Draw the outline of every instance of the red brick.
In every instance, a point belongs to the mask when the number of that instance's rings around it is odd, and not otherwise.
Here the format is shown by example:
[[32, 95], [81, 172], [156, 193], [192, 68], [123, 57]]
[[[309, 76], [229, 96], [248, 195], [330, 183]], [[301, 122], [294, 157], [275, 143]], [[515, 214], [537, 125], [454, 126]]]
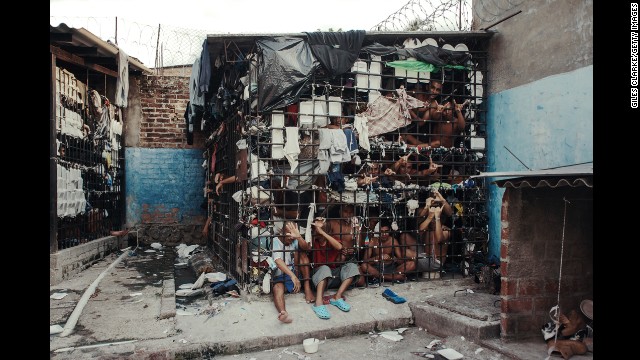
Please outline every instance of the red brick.
[[534, 300], [534, 309], [536, 313], [545, 312], [543, 313], [548, 313], [548, 312], [552, 307], [556, 305], [557, 299], [557, 297], [550, 296], [544, 294], [540, 294], [543, 296], [536, 297]]
[[503, 334], [507, 336], [511, 336], [515, 335], [517, 327], [518, 327], [518, 321], [517, 317], [507, 315], [506, 319], [502, 319], [501, 321], [501, 325], [504, 324], [504, 326], [502, 326], [503, 330]]
[[544, 284], [544, 293], [557, 293], [558, 291], [558, 280], [556, 279], [545, 279]]
[[524, 299], [512, 299], [508, 300], [507, 309], [507, 313], [511, 314], [512, 313], [532, 313], [533, 307], [533, 301], [529, 297]]
[[539, 333], [539, 326], [536, 324], [534, 325], [530, 317], [520, 317], [518, 320], [517, 327], [516, 331], [519, 336], [524, 336], [522, 335], [530, 334], [534, 331], [538, 331]]
[[508, 240], [509, 238], [509, 228], [505, 226], [502, 226], [501, 229], [501, 240]]
[[507, 280], [506, 279], [501, 277], [501, 294], [508, 297], [509, 296], [515, 296], [516, 294], [517, 289], [517, 285], [516, 281], [512, 280], [511, 281]]
[[501, 334], [505, 334], [507, 332], [508, 328], [508, 321], [507, 317], [502, 317], [500, 320], [500, 322]]
[[519, 280], [518, 285], [518, 296], [529, 295], [533, 295], [540, 294], [544, 287], [542, 281], [532, 278], [527, 279], [523, 279]]

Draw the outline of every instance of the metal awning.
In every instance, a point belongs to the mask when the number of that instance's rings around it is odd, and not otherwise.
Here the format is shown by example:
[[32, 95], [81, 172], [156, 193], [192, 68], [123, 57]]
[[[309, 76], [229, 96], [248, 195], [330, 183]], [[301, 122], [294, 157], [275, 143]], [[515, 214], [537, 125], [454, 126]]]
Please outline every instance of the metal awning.
[[509, 179], [496, 180], [493, 183], [500, 187], [524, 188], [525, 187], [535, 188], [548, 187], [555, 188], [564, 186], [577, 187], [585, 186], [593, 188], [593, 162], [586, 163], [577, 164], [566, 166], [535, 170], [513, 171], [487, 172], [481, 172], [479, 175], [471, 176], [471, 178], [499, 178], [503, 177]]
[[[50, 52], [62, 60], [81, 67], [87, 68], [115, 77], [118, 75], [118, 65], [117, 61], [118, 57], [119, 47], [109, 41], [105, 41], [83, 28], [72, 28], [63, 23], [56, 27], [50, 25]], [[136, 58], [128, 54], [129, 66], [130, 73], [152, 73], [152, 71], [143, 64]]]

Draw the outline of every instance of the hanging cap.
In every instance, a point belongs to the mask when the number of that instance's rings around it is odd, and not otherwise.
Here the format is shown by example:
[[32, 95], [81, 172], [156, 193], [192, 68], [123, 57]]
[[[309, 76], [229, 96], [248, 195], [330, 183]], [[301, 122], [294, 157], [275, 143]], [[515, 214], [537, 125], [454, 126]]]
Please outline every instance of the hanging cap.
[[591, 300], [583, 300], [580, 304], [580, 308], [582, 312], [585, 316], [591, 320], [593, 320], [593, 301]]

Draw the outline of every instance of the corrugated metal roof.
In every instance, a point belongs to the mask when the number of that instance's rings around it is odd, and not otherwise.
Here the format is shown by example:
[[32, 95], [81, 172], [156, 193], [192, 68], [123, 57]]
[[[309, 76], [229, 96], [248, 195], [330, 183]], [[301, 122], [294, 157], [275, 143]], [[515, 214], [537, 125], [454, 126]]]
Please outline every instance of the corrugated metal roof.
[[[118, 66], [117, 61], [119, 49], [117, 45], [101, 39], [84, 28], [72, 28], [63, 23], [55, 27], [50, 25], [50, 46], [72, 54], [76, 62], [82, 62], [106, 69], [108, 73], [113, 72], [118, 73]], [[130, 72], [142, 72], [151, 73], [152, 71], [144, 65], [135, 57], [127, 53], [129, 60], [129, 66]], [[125, 53], [127, 49], [122, 49]]]
[[478, 175], [473, 176], [470, 178], [501, 177], [507, 177], [511, 179], [499, 180], [492, 182], [501, 187], [523, 188], [527, 187], [534, 188], [548, 187], [555, 188], [565, 186], [576, 187], [585, 186], [593, 188], [593, 162], [586, 163], [577, 164], [566, 166], [536, 170], [489, 172], [482, 172]]
[[530, 187], [531, 188], [536, 188], [549, 187], [554, 188], [566, 186], [577, 187], [586, 186], [593, 189], [593, 177], [581, 177], [577, 178], [561, 177], [558, 178], [554, 177], [548, 177], [546, 178], [521, 178], [502, 180], [493, 182], [499, 187], [524, 188]]

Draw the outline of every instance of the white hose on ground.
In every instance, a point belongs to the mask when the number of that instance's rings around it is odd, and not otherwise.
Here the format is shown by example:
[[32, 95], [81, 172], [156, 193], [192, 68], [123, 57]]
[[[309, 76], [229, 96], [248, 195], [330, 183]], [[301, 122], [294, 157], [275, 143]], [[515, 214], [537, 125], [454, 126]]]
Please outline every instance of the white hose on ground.
[[83, 309], [91, 295], [94, 293], [97, 286], [103, 277], [128, 254], [127, 250], [131, 249], [129, 247], [122, 249], [123, 253], [106, 269], [100, 274], [86, 290], [76, 306], [73, 311], [66, 323], [62, 332], [59, 336], [64, 337], [68, 336], [73, 330]]
[[55, 353], [73, 351], [71, 350], [82, 349], [87, 349], [100, 347], [125, 344], [136, 342], [139, 340], [128, 340], [126, 341], [115, 342], [109, 343], [97, 344], [81, 346], [73, 347], [62, 348], [60, 349], [54, 350]]

